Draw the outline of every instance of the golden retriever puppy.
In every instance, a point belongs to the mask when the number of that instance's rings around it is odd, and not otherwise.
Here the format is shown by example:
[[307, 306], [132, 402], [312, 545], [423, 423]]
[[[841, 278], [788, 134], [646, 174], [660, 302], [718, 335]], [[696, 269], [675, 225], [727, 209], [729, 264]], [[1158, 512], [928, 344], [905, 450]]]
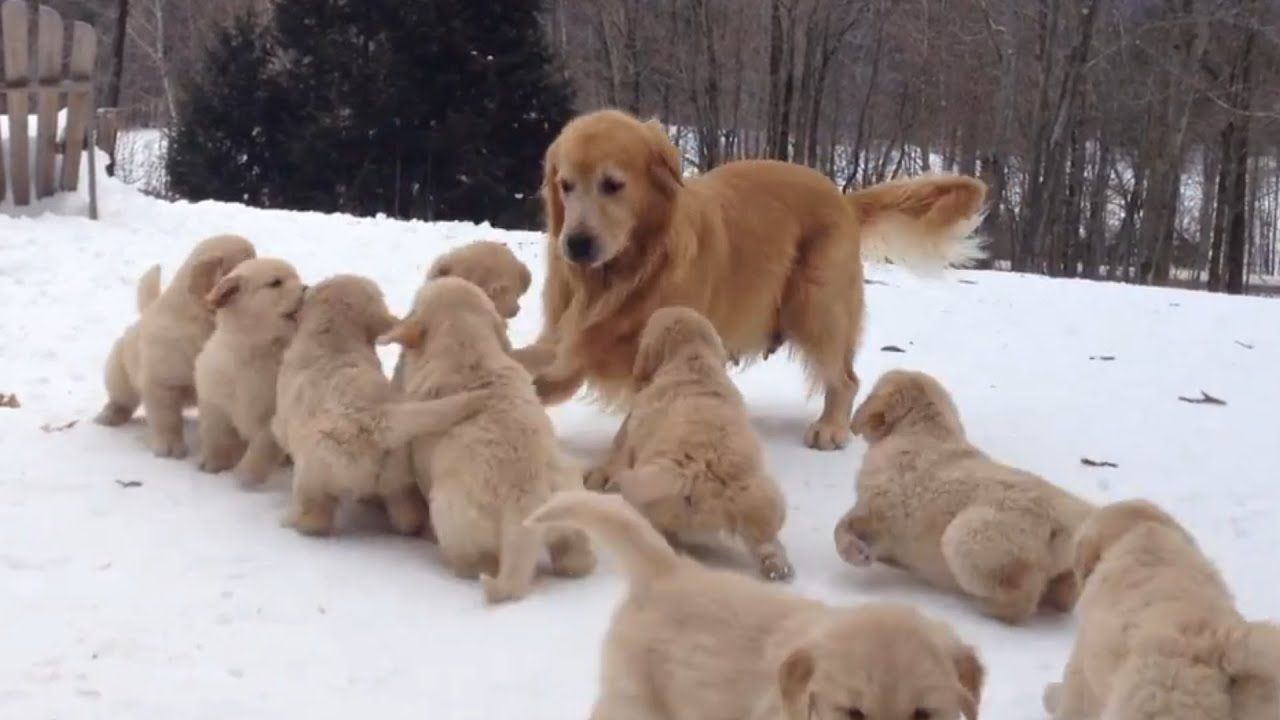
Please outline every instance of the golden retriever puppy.
[[327, 534], [333, 530], [335, 513], [340, 498], [376, 499], [385, 504], [392, 526], [400, 533], [417, 534], [423, 529], [426, 511], [408, 466], [408, 442], [419, 435], [443, 432], [481, 408], [477, 394], [464, 392], [444, 400], [421, 402], [397, 402], [398, 396], [383, 373], [375, 349], [375, 339], [398, 322], [389, 312], [380, 289], [371, 280], [355, 275], [337, 275], [306, 291], [294, 339], [284, 354], [277, 386], [276, 412], [270, 424], [278, 443], [294, 459], [293, 502], [287, 522], [304, 534]]
[[201, 470], [216, 473], [235, 467], [236, 474], [247, 484], [263, 483], [284, 458], [269, 427], [276, 403], [276, 383], [285, 350], [295, 333], [306, 287], [291, 264], [276, 258], [257, 258], [243, 262], [220, 280], [206, 298], [216, 312], [216, 329], [195, 360], [195, 383], [199, 413], [198, 424], [202, 445]]
[[891, 181], [844, 196], [825, 175], [801, 165], [761, 160], [732, 161], [692, 179], [682, 176], [680, 152], [656, 122], [643, 122], [617, 110], [602, 110], [572, 119], [546, 152], [543, 187], [548, 239], [543, 331], [532, 347], [520, 350], [521, 358], [554, 359], [535, 375], [540, 396], [547, 404], [569, 399], [585, 381], [603, 400], [626, 402], [640, 335], [651, 313], [664, 306], [686, 305], [710, 319], [731, 358], [750, 361], [789, 343], [803, 359], [813, 381], [826, 389], [822, 414], [806, 431], [806, 444], [823, 450], [843, 447], [850, 437], [848, 424], [859, 383], [852, 366], [863, 320], [863, 257], [887, 256], [920, 272], [965, 265], [984, 254], [969, 234], [978, 224], [987, 186], [971, 176], [941, 176]]
[[533, 526], [584, 528], [615, 552], [630, 587], [615, 615], [603, 651], [601, 687], [591, 720], [903, 720], [977, 718], [985, 671], [976, 652], [945, 625], [902, 605], [870, 604], [851, 609], [834, 608], [737, 573], [710, 569], [677, 554], [642, 516], [620, 497], [579, 491], [558, 493], [528, 520]]
[[725, 532], [741, 540], [755, 557], [764, 576], [774, 581], [790, 578], [794, 573], [778, 536], [785, 519], [785, 499], [764, 465], [762, 446], [748, 418], [742, 396], [727, 375], [725, 351], [710, 321], [689, 308], [671, 307], [653, 312], [641, 337], [635, 367], [636, 389], [630, 412], [616, 436], [608, 460], [586, 478], [589, 490], [616, 489], [669, 538]]
[[882, 376], [853, 418], [853, 430], [871, 443], [857, 478], [857, 502], [835, 527], [835, 542], [841, 558], [855, 566], [867, 566], [877, 561], [906, 570], [933, 585], [977, 598], [988, 615], [1014, 625], [1030, 618], [1042, 604], [1066, 613], [1072, 609], [1078, 592], [1072, 568], [1071, 543], [1073, 533], [1094, 508], [1090, 504], [1032, 474], [996, 462], [968, 442], [955, 405], [942, 385], [925, 373], [896, 370]]
[[453, 398], [468, 392], [481, 396], [482, 410], [444, 434], [413, 440], [413, 464], [420, 470], [421, 490], [429, 499], [430, 518], [445, 562], [458, 576], [480, 579], [487, 600], [492, 603], [518, 599], [529, 592], [543, 546], [549, 548], [552, 571], [561, 576], [583, 576], [592, 570], [596, 560], [584, 533], [572, 530], [543, 533], [523, 524], [527, 516], [556, 490], [582, 488], [582, 473], [559, 449], [551, 422], [534, 392], [530, 376], [509, 354], [505, 325], [491, 300], [475, 284], [446, 276], [423, 285], [408, 316], [379, 341], [400, 343], [406, 354], [406, 396], [416, 399]]
[[1044, 694], [1045, 709], [1057, 720], [1275, 720], [1280, 714], [1277, 684], [1280, 680], [1280, 624], [1246, 621], [1237, 610], [1227, 584], [1187, 531], [1165, 512], [1147, 501], [1131, 500], [1104, 506], [1080, 527], [1075, 539], [1074, 564], [1084, 588], [1078, 605], [1079, 630], [1062, 682], [1049, 685]]
[[[426, 274], [426, 282], [443, 277], [457, 277], [477, 285], [493, 302], [500, 315], [505, 319], [515, 318], [520, 309], [519, 301], [528, 290], [532, 280], [530, 271], [504, 243], [482, 240], [470, 243], [443, 254], [431, 265]], [[398, 389], [403, 388], [404, 358], [402, 353], [394, 368], [392, 378], [393, 385]]]
[[137, 305], [140, 317], [113, 346], [106, 363], [105, 378], [108, 400], [96, 419], [99, 424], [114, 426], [128, 422], [141, 404], [149, 428], [150, 442], [155, 456], [181, 458], [187, 454], [182, 415], [184, 408], [195, 404], [194, 360], [214, 330], [214, 310], [206, 303], [206, 297], [220, 279], [242, 262], [256, 257], [255, 249], [247, 239], [233, 235], [221, 235], [206, 239], [197, 244], [165, 290], [160, 293], [160, 271], [158, 265], [152, 268], [139, 280]]

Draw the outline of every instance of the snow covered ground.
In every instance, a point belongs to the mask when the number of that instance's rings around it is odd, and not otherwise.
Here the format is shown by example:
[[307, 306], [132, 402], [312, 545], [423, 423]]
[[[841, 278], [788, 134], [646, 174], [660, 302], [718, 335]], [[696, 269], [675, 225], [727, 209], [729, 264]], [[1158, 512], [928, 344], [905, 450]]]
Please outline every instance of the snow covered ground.
[[[155, 460], [144, 447], [141, 423], [108, 430], [88, 422], [102, 402], [101, 363], [112, 340], [133, 318], [133, 282], [154, 261], [170, 274], [195, 240], [214, 232], [243, 232], [266, 254], [289, 258], [311, 282], [340, 271], [366, 274], [382, 284], [394, 309], [402, 312], [434, 255], [482, 236], [503, 239], [539, 273], [543, 248], [538, 236], [460, 224], [425, 224], [249, 209], [226, 204], [168, 204], [104, 180], [100, 223], [82, 217], [83, 198], [63, 197], [18, 218], [0, 215], [0, 393], [15, 393], [22, 407], [0, 412], [0, 718], [17, 720], [351, 718], [585, 718], [595, 695], [599, 644], [623, 585], [608, 560], [586, 581], [546, 581], [526, 601], [498, 608], [485, 608], [479, 587], [449, 577], [427, 543], [392, 537], [372, 517], [352, 516], [346, 533], [330, 539], [306, 539], [278, 525], [286, 503], [284, 472], [267, 491], [242, 491], [231, 477], [199, 474], [191, 461]], [[1096, 501], [1146, 495], [1178, 513], [1222, 566], [1248, 615], [1278, 617], [1276, 411], [1280, 404], [1280, 305], [1277, 301], [983, 272], [963, 272], [928, 282], [879, 265], [869, 269], [869, 320], [857, 368], [866, 386], [895, 365], [930, 370], [952, 389], [974, 441], [1003, 460], [1026, 467]], [[820, 398], [805, 399], [802, 373], [783, 355], [737, 375], [790, 508], [784, 538], [799, 574], [793, 589], [842, 605], [883, 598], [912, 603], [950, 621], [980, 649], [990, 671], [982, 716], [998, 720], [1040, 717], [1041, 688], [1060, 673], [1073, 635], [1071, 619], [1047, 616], [1020, 630], [979, 617], [965, 601], [923, 588], [890, 570], [856, 571], [838, 560], [831, 537], [833, 524], [853, 502], [853, 478], [865, 448], [858, 440], [844, 452], [819, 453], [801, 447], [802, 428], [818, 413]], [[564, 445], [587, 462], [601, 458], [620, 419], [577, 401], [551, 411]], [[511, 329], [518, 344], [537, 332], [539, 281]], [[1181, 403], [1203, 391], [1228, 402], [1223, 406]], [[1085, 467], [1081, 458], [1116, 463], [1116, 468]]]

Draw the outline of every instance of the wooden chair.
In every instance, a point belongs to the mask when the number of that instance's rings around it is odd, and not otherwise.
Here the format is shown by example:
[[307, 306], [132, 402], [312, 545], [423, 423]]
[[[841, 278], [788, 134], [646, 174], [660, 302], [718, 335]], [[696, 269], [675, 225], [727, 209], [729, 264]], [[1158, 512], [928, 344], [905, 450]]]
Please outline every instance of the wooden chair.
[[[46, 198], [60, 191], [75, 191], [78, 187], [82, 155], [88, 147], [89, 218], [97, 220], [96, 165], [92, 137], [95, 131], [93, 74], [97, 42], [96, 31], [87, 23], [76, 21], [72, 25], [69, 61], [64, 68], [64, 20], [53, 8], [38, 4], [34, 19], [30, 4], [24, 0], [6, 0], [0, 8], [3, 44], [4, 89], [9, 125], [8, 148], [0, 144], [0, 164], [8, 153], [10, 176], [7, 188], [4, 173], [0, 171], [0, 200], [11, 190], [14, 206], [30, 205], [33, 175], [36, 198]], [[36, 151], [33, 165], [30, 153], [29, 115], [33, 99], [36, 110]], [[65, 141], [58, 143], [58, 115], [66, 98]], [[33, 18], [35, 23], [35, 53], [31, 48]]]

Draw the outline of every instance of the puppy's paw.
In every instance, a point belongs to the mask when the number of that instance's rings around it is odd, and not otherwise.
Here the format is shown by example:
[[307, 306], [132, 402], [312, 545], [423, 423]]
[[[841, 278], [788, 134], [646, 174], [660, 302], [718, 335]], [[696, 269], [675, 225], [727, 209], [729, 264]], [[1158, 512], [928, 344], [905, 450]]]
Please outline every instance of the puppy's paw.
[[761, 562], [761, 573], [764, 578], [772, 582], [787, 582], [794, 578], [794, 568], [786, 558], [767, 558]]
[[807, 429], [805, 436], [805, 443], [809, 448], [826, 451], [842, 449], [848, 444], [851, 434], [849, 427], [843, 423], [834, 423], [818, 420]]
[[220, 473], [232, 468], [235, 464], [224, 457], [220, 457], [215, 454], [206, 454], [200, 460], [198, 464], [199, 470], [208, 473]]
[[1042, 699], [1044, 710], [1051, 715], [1055, 715], [1060, 704], [1060, 697], [1062, 688], [1061, 683], [1054, 682], [1047, 685], [1044, 690]]
[[183, 438], [177, 437], [164, 438], [154, 437], [151, 442], [152, 450], [155, 457], [163, 458], [184, 459], [188, 454], [188, 448]]
[[112, 402], [108, 402], [94, 419], [95, 423], [105, 426], [112, 427], [121, 425], [129, 421], [134, 414], [134, 410], [117, 404]]
[[481, 574], [479, 578], [486, 600], [490, 604], [499, 604], [521, 599], [527, 592], [523, 590], [511, 587], [488, 574]]
[[249, 489], [259, 487], [266, 483], [270, 476], [271, 472], [269, 469], [264, 469], [252, 463], [247, 463], [243, 460], [233, 468], [233, 473], [242, 487]]
[[838, 554], [848, 564], [857, 567], [868, 567], [874, 563], [874, 558], [868, 545], [851, 532], [845, 532], [838, 535], [836, 541]]
[[1058, 612], [1069, 613], [1073, 611], [1079, 596], [1079, 585], [1074, 571], [1069, 571], [1060, 574], [1050, 580], [1045, 589], [1042, 599], [1042, 606]]
[[583, 483], [586, 490], [597, 492], [605, 492], [612, 489], [612, 475], [610, 470], [605, 464], [591, 469], [585, 474]]
[[318, 511], [306, 512], [295, 510], [289, 512], [282, 524], [292, 528], [304, 535], [319, 537], [331, 535], [334, 528], [333, 514]]
[[551, 551], [551, 565], [553, 574], [559, 577], [576, 578], [587, 576], [593, 572], [597, 563], [596, 558], [589, 546], [576, 546], [572, 547], [553, 547]]

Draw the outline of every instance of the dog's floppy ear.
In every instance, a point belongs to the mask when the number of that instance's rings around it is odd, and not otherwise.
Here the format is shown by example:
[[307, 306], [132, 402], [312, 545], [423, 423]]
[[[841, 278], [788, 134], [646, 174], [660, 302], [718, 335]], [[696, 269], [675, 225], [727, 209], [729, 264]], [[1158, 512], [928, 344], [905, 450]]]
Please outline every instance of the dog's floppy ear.
[[188, 292], [194, 296], [203, 300], [207, 298], [227, 270], [223, 266], [223, 258], [213, 256], [200, 259], [190, 268], [187, 283]]
[[807, 691], [816, 669], [815, 659], [809, 649], [801, 648], [792, 652], [783, 662], [779, 668], [778, 675], [779, 691], [785, 713], [788, 720], [808, 720]]
[[424, 324], [418, 321], [411, 315], [396, 323], [376, 338], [376, 345], [383, 345], [398, 344], [407, 349], [417, 349], [425, 341], [426, 331]]
[[683, 185], [680, 154], [678, 149], [670, 139], [657, 119], [651, 119], [644, 124], [650, 134], [651, 152], [649, 171], [657, 187], [668, 197], [673, 197]]
[[1083, 587], [1100, 560], [1103, 549], [1103, 543], [1100, 531], [1093, 523], [1086, 522], [1081, 528], [1074, 541], [1072, 566], [1079, 583]]
[[646, 343], [643, 337], [637, 351], [632, 373], [634, 385], [636, 390], [642, 389], [650, 383], [660, 367], [664, 359], [663, 344], [663, 338], [650, 338]]
[[532, 277], [531, 272], [527, 266], [522, 263], [518, 263], [517, 272], [517, 277], [519, 285], [519, 294], [523, 295], [528, 290], [532, 283]]
[[233, 274], [229, 274], [221, 278], [206, 296], [206, 301], [212, 309], [217, 310], [226, 306], [237, 296], [241, 289], [241, 276]]
[[542, 189], [547, 236], [553, 240], [559, 237], [563, 229], [564, 221], [564, 207], [560, 188], [557, 180], [558, 172], [558, 148], [559, 142], [557, 139], [548, 147], [544, 160], [544, 173]]
[[985, 678], [985, 668], [973, 647], [966, 644], [960, 643], [953, 655], [953, 662], [958, 678], [961, 710], [967, 720], [977, 720], [978, 714]]
[[873, 389], [872, 393], [856, 410], [851, 420], [850, 427], [853, 434], [862, 437], [870, 442], [876, 441], [886, 436], [890, 428], [889, 412], [891, 399], [887, 394]]
[[439, 261], [430, 268], [428, 275], [428, 280], [451, 276], [453, 270], [452, 266], [447, 262], [443, 261]]

